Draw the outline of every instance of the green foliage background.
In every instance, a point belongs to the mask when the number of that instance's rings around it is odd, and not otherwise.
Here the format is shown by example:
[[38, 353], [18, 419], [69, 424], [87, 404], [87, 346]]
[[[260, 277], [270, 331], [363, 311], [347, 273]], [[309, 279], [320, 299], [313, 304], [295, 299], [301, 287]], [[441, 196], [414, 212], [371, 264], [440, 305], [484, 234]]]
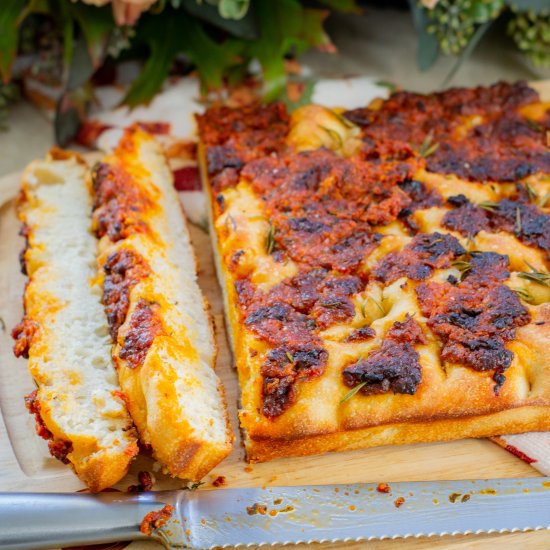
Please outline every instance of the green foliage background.
[[[262, 69], [264, 100], [285, 99], [287, 78], [284, 59], [302, 53], [312, 47], [330, 50], [334, 48], [322, 25], [330, 10], [351, 14], [360, 10], [355, 0], [158, 0], [148, 12], [142, 14], [135, 28], [116, 26], [110, 4], [98, 7], [72, 0], [0, 0], [0, 125], [7, 106], [16, 96], [10, 82], [14, 60], [18, 52], [42, 48], [51, 52], [41, 62], [62, 87], [63, 94], [57, 108], [56, 125], [57, 139], [62, 144], [72, 137], [93, 95], [92, 77], [100, 69], [124, 59], [142, 59], [144, 68], [128, 89], [124, 102], [131, 107], [150, 101], [161, 88], [175, 62], [184, 58], [196, 68], [204, 92], [219, 88], [223, 82], [236, 83], [245, 77], [251, 61], [256, 60]], [[453, 55], [458, 58], [447, 80], [452, 77], [497, 20], [506, 22], [505, 28], [520, 50], [537, 66], [550, 66], [550, 0], [439, 0], [431, 10], [419, 0], [408, 0], [418, 37], [418, 65], [421, 70], [429, 69], [440, 55]], [[39, 36], [45, 21], [49, 30], [48, 40]]]

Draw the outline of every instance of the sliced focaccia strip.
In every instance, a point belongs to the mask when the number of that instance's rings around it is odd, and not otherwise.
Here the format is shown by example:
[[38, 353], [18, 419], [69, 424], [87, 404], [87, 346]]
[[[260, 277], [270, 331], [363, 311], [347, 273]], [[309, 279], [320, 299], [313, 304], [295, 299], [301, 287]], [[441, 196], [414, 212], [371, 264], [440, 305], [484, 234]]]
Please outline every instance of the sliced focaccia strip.
[[27, 357], [30, 371], [39, 388], [27, 397], [27, 408], [35, 414], [37, 433], [48, 440], [51, 454], [71, 466], [82, 481], [95, 492], [117, 483], [126, 473], [131, 461], [138, 451], [136, 433], [121, 394], [111, 356], [111, 341], [101, 302], [101, 287], [96, 282], [96, 241], [91, 230], [91, 202], [86, 183], [86, 166], [75, 157], [55, 150], [46, 160], [34, 162], [25, 170], [18, 210], [27, 244], [21, 256], [22, 266], [29, 278], [24, 297], [25, 317], [13, 331], [16, 355]]
[[197, 283], [195, 259], [171, 173], [159, 146], [153, 137], [137, 127], [126, 132], [116, 150], [94, 169], [92, 180], [95, 204], [94, 216], [96, 232], [99, 238], [99, 267], [103, 282], [105, 308], [115, 345], [112, 353], [117, 364], [120, 384], [128, 399], [128, 406], [143, 443], [152, 447], [153, 453], [171, 475], [194, 480], [200, 479], [230, 452], [232, 441], [221, 384], [213, 369], [216, 353], [207, 307]]

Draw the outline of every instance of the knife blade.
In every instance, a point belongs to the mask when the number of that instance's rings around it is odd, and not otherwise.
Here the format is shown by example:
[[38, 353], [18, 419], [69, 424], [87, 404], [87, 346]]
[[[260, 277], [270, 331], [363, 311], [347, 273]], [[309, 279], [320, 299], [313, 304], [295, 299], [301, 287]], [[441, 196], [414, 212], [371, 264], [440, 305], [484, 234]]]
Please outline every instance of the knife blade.
[[550, 478], [390, 483], [388, 493], [381, 492], [377, 484], [294, 487], [272, 487], [264, 489], [228, 489], [221, 491], [201, 491], [185, 495], [179, 508], [185, 532], [184, 544], [193, 548], [209, 549], [217, 547], [283, 544], [309, 542], [364, 541], [375, 539], [532, 530], [550, 529]]
[[0, 545], [3, 550], [34, 550], [104, 542], [152, 538], [172, 548], [204, 549], [314, 542], [363, 541], [374, 539], [399, 538], [455, 534], [504, 532], [550, 529], [550, 478], [536, 478], [457, 481], [405, 482], [385, 484], [324, 485], [296, 487], [243, 488], [202, 491], [168, 491], [133, 494], [112, 492], [98, 494], [0, 493]]

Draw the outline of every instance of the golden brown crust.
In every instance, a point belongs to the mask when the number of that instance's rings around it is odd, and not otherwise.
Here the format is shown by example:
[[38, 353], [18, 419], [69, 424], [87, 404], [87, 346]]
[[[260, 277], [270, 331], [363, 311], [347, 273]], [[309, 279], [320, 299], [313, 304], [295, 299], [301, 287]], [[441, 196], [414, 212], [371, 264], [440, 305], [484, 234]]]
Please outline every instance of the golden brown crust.
[[548, 407], [530, 407], [508, 410], [488, 415], [413, 423], [402, 423], [390, 424], [369, 428], [338, 432], [303, 438], [285, 439], [246, 440], [247, 459], [251, 462], [263, 462], [279, 458], [294, 456], [303, 456], [328, 452], [343, 451], [387, 445], [397, 445], [444, 441], [466, 438], [479, 438], [494, 435], [496, 431], [506, 434], [540, 431], [541, 419], [548, 414]]
[[[488, 98], [509, 94], [508, 109], [520, 109], [520, 115], [508, 114], [497, 105], [484, 122], [499, 129], [488, 146], [492, 152], [474, 168], [498, 180], [502, 171], [495, 158], [508, 155], [515, 171], [522, 170], [519, 153], [524, 145], [513, 144], [506, 127], [522, 132], [538, 147], [520, 184], [477, 182], [471, 169], [466, 179], [433, 173], [434, 165], [446, 163], [444, 172], [452, 172], [452, 156], [438, 155], [428, 163], [415, 145], [392, 142], [391, 132], [379, 139], [380, 150], [374, 155], [366, 122], [361, 130], [363, 143], [357, 145], [358, 133], [336, 113], [313, 105], [294, 112], [287, 124], [281, 113], [276, 131], [268, 136], [247, 112], [237, 136], [221, 122], [217, 134], [210, 123], [228, 113], [215, 110], [198, 121], [202, 131], [199, 156], [204, 187], [209, 199], [217, 269], [225, 300], [225, 311], [242, 392], [241, 424], [250, 461], [377, 445], [477, 437], [550, 428], [550, 360], [547, 349], [533, 342], [548, 339], [549, 324], [540, 320], [550, 298], [547, 287], [528, 274], [547, 271], [548, 204], [534, 203], [550, 191], [548, 180], [536, 172], [547, 168], [550, 153], [538, 145], [539, 135], [526, 128], [525, 117], [549, 122], [533, 103], [534, 94], [521, 85], [474, 90], [481, 99], [476, 108], [488, 109]], [[475, 235], [451, 226], [444, 218], [457, 207], [451, 198], [461, 193], [480, 208], [493, 209]], [[421, 330], [421, 339], [394, 341], [388, 336], [405, 322], [412, 315]], [[461, 113], [451, 135], [468, 135], [471, 113]], [[457, 99], [450, 94], [437, 99], [448, 106]], [[445, 141], [443, 127], [433, 126], [439, 140]], [[360, 391], [345, 400], [350, 387]], [[382, 113], [378, 132], [385, 133]], [[406, 98], [412, 104], [425, 98]]]

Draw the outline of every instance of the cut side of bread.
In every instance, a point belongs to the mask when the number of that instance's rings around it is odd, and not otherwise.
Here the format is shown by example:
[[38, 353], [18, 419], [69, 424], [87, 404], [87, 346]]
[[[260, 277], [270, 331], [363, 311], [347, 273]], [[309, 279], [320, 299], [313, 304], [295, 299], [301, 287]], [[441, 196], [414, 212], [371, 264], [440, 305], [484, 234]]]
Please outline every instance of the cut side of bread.
[[113, 357], [118, 367], [118, 377], [142, 443], [151, 447], [155, 458], [161, 462], [169, 474], [183, 479], [198, 480], [230, 453], [233, 437], [229, 426], [222, 386], [214, 371], [216, 352], [208, 308], [197, 283], [196, 264], [188, 232], [169, 168], [158, 143], [146, 132], [135, 127], [126, 131], [116, 150], [93, 169], [91, 185], [94, 195], [94, 227], [99, 240], [99, 275], [103, 280], [103, 299], [114, 342]]
[[36, 416], [38, 434], [48, 440], [52, 455], [71, 465], [78, 476], [92, 491], [99, 491], [116, 483], [125, 475], [133, 458], [138, 452], [136, 433], [119, 387], [111, 356], [111, 341], [101, 302], [101, 287], [96, 281], [96, 242], [91, 229], [91, 201], [86, 184], [86, 166], [77, 156], [54, 150], [46, 160], [32, 162], [24, 173], [18, 211], [27, 245], [21, 256], [22, 266], [29, 278], [24, 297], [25, 317], [13, 331], [16, 355], [27, 357], [30, 371], [38, 387], [27, 399], [27, 407]]

